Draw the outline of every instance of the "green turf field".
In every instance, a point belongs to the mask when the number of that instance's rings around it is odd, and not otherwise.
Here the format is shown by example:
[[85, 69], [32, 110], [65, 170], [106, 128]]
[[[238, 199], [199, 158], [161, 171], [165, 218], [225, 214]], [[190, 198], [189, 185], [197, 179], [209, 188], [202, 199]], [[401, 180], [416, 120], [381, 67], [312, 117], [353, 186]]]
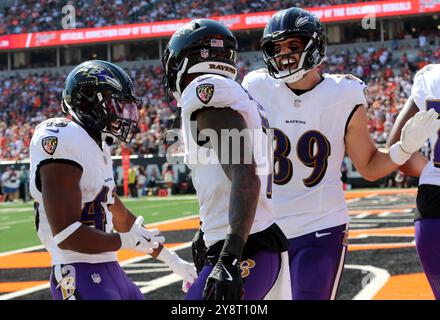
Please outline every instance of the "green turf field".
[[[0, 252], [25, 248], [41, 244], [36, 233], [34, 223], [34, 211], [31, 203], [25, 204], [10, 204], [0, 203]], [[135, 199], [131, 199], [123, 200], [126, 205], [134, 214], [143, 216], [145, 224], [190, 216], [198, 213], [198, 203], [195, 196], [176, 196], [168, 198], [146, 197]]]

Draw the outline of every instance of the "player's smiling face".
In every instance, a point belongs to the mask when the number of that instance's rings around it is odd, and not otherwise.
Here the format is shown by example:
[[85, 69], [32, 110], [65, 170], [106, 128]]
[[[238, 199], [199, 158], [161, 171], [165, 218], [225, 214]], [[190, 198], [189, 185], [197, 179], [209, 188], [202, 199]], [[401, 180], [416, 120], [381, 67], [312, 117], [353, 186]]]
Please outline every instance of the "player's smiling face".
[[275, 43], [274, 47], [275, 55], [280, 56], [276, 58], [276, 62], [278, 66], [280, 71], [288, 70], [292, 70], [297, 69], [301, 54], [305, 47], [303, 40], [299, 37], [295, 37], [284, 40]]

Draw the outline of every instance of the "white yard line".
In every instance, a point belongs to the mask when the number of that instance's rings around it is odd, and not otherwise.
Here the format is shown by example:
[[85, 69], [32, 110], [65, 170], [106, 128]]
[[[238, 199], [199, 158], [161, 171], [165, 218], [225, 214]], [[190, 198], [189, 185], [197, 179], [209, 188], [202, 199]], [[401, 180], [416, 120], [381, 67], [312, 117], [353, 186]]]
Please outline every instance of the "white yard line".
[[16, 254], [20, 253], [24, 253], [32, 251], [44, 249], [44, 246], [42, 245], [36, 245], [38, 246], [34, 246], [26, 248], [9, 251], [1, 253], [0, 252], [0, 257]]
[[390, 216], [392, 212], [388, 211], [386, 211], [384, 212], [379, 214], [378, 217], [386, 217]]
[[144, 225], [145, 227], [158, 226], [170, 223], [172, 223], [187, 220], [191, 219], [196, 218], [199, 216], [197, 215], [192, 215], [188, 216], [180, 218], [172, 219], [164, 221], [152, 223]]
[[164, 276], [148, 282], [146, 286], [140, 287], [140, 291], [144, 294], [151, 292], [170, 285], [177, 282], [182, 281], [181, 277], [174, 273], [173, 273], [166, 276]]
[[27, 219], [11, 221], [4, 222], [0, 223], [0, 226], [3, 226], [12, 225], [26, 223], [33, 222], [34, 220], [32, 217], [31, 219]]
[[[158, 278], [148, 282], [148, 287], [143, 287], [143, 291], [141, 290], [142, 293], [147, 293], [169, 285], [178, 281], [182, 281], [182, 278], [174, 273], [167, 276]], [[36, 286], [22, 290], [2, 295], [0, 295], [0, 300], [8, 300], [16, 298], [30, 294], [38, 291], [45, 290], [50, 288], [50, 283], [40, 285]], [[147, 255], [126, 260], [120, 263], [121, 266], [125, 266], [132, 263], [136, 263], [143, 260], [151, 259], [153, 257]], [[187, 248], [191, 246], [191, 241], [169, 249], [172, 251], [176, 251], [181, 250]]]
[[354, 218], [358, 219], [362, 219], [371, 215], [371, 213], [363, 213], [359, 214], [353, 217]]
[[0, 300], [8, 300], [16, 298], [30, 294], [38, 291], [45, 290], [50, 288], [50, 286], [49, 282], [47, 283], [29, 288], [22, 290], [2, 295], [0, 295]]
[[[374, 223], [413, 223], [414, 221], [414, 219], [363, 219], [356, 222]], [[352, 221], [358, 218], [354, 217], [353, 216]]]
[[143, 269], [125, 270], [124, 270], [126, 274], [145, 274], [157, 272], [169, 272], [171, 271], [166, 265], [165, 267], [159, 268]]

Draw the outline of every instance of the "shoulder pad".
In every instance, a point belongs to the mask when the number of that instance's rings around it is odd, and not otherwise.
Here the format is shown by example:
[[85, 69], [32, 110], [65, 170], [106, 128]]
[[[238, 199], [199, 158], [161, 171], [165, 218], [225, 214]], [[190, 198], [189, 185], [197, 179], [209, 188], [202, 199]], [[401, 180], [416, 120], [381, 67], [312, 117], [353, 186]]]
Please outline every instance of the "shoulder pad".
[[271, 77], [268, 72], [266, 68], [262, 68], [250, 72], [243, 78], [242, 85], [246, 90], [250, 90], [254, 89], [259, 90], [260, 85], [261, 86], [265, 86], [266, 85], [266, 81], [277, 81]]
[[221, 108], [230, 106], [240, 102], [244, 98], [248, 98], [246, 91], [242, 88], [240, 84], [233, 80], [217, 75], [203, 75], [193, 80], [185, 89], [182, 95], [181, 102], [181, 108], [184, 113], [191, 113], [197, 109], [205, 107], [216, 107]]
[[80, 164], [81, 164], [81, 146], [83, 145], [80, 141], [89, 135], [77, 124], [67, 119], [61, 118], [54, 118], [52, 119], [48, 119], [37, 126], [29, 147], [31, 158], [39, 159], [39, 161], [50, 158], [59, 159], [65, 159], [72, 160]]

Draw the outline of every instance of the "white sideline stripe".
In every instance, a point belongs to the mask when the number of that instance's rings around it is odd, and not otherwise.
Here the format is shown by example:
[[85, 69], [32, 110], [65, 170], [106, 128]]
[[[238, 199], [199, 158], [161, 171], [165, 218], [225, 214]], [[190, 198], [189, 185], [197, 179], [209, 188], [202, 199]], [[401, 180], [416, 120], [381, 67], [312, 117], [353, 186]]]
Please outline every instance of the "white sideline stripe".
[[353, 269], [365, 271], [372, 273], [374, 277], [371, 282], [356, 295], [352, 300], [372, 300], [375, 295], [379, 292], [388, 281], [390, 277], [389, 272], [385, 269], [379, 268], [369, 265], [346, 265], [345, 268], [349, 269]]
[[[12, 299], [26, 295], [35, 292], [48, 289], [50, 288], [50, 284], [49, 283], [36, 286], [22, 290], [11, 293], [0, 295], [0, 300], [7, 300]], [[183, 279], [174, 273], [165, 277], [170, 277], [169, 279], [164, 281], [160, 279], [166, 278], [164, 277], [158, 278], [147, 283], [151, 283], [153, 286], [149, 285], [148, 288], [152, 288], [152, 290], [147, 289], [146, 293], [150, 292], [178, 281]], [[135, 263], [139, 261], [147, 259], [151, 259], [152, 257], [148, 255], [137, 257], [130, 259], [126, 260], [120, 263], [121, 267], [131, 263]], [[169, 250], [174, 251], [182, 250], [191, 246], [191, 241], [183, 244], [169, 249]], [[171, 278], [170, 276], [176, 276]], [[174, 280], [171, 283], [170, 280]]]
[[42, 245], [39, 245], [30, 247], [27, 248], [14, 250], [1, 253], [0, 252], [0, 257], [11, 255], [15, 254], [28, 252], [31, 251], [44, 249], [44, 246]]
[[2, 295], [0, 295], [0, 300], [8, 300], [12, 299], [29, 294], [35, 292], [47, 289], [51, 288], [50, 287], [49, 281], [48, 283], [40, 285], [10, 293]]
[[197, 200], [197, 196], [195, 195], [192, 195], [188, 196], [181, 196], [161, 197], [156, 197], [152, 198], [148, 197], [132, 198], [121, 197], [121, 200], [124, 202], [131, 202], [141, 200], [147, 200], [148, 202], [152, 201], [170, 201], [189, 200]]
[[0, 210], [0, 214], [4, 214], [18, 212], [33, 212], [34, 210], [34, 209], [30, 207], [28, 208], [16, 208], [10, 207], [12, 208], [1, 208]]
[[[364, 219], [358, 222], [375, 223], [413, 223], [414, 221], [414, 219]], [[351, 218], [354, 219], [358, 219], [356, 218]]]
[[389, 217], [387, 216], [391, 215], [392, 212], [388, 211], [386, 211], [384, 212], [379, 214], [378, 217]]
[[[364, 228], [365, 227], [377, 227], [378, 225], [379, 224], [367, 223], [350, 223], [350, 227]], [[353, 229], [351, 230], [357, 230], [355, 231], [361, 230], [363, 229]]]
[[157, 267], [166, 267], [166, 264], [164, 263], [133, 263], [129, 265], [124, 266], [126, 267], [124, 268], [140, 268]]
[[169, 272], [171, 271], [170, 268], [166, 267], [162, 267], [162, 268], [143, 269], [125, 270], [123, 271], [127, 274], [145, 274], [157, 272]]
[[156, 290], [161, 288], [172, 284], [176, 282], [183, 281], [181, 277], [176, 274], [172, 273], [172, 274], [158, 278], [149, 282], [148, 281], [148, 285], [140, 288], [141, 293], [145, 294]]
[[[0, 253], [0, 257], [19, 253], [23, 253], [31, 251], [44, 249], [44, 245], [36, 245], [38, 246], [34, 246], [26, 248], [9, 251], [4, 252]], [[170, 223], [187, 220], [192, 219], [198, 217], [198, 215], [192, 215], [190, 216], [167, 220], [155, 223], [144, 225], [146, 227], [157, 226], [165, 224]], [[178, 246], [170, 250], [179, 250], [187, 247]], [[145, 256], [148, 257], [150, 256]]]
[[164, 221], [154, 223], [150, 223], [143, 226], [146, 227], [158, 226], [170, 223], [176, 222], [193, 219], [198, 217], [198, 215], [190, 215], [192, 216], [188, 216], [180, 218], [172, 219]]
[[357, 215], [352, 218], [356, 219], [362, 219], [366, 217], [371, 215], [371, 213], [364, 213]]
[[32, 219], [26, 219], [11, 221], [4, 222], [0, 223], [0, 226], [6, 226], [18, 224], [33, 222], [34, 221], [33, 217]]

